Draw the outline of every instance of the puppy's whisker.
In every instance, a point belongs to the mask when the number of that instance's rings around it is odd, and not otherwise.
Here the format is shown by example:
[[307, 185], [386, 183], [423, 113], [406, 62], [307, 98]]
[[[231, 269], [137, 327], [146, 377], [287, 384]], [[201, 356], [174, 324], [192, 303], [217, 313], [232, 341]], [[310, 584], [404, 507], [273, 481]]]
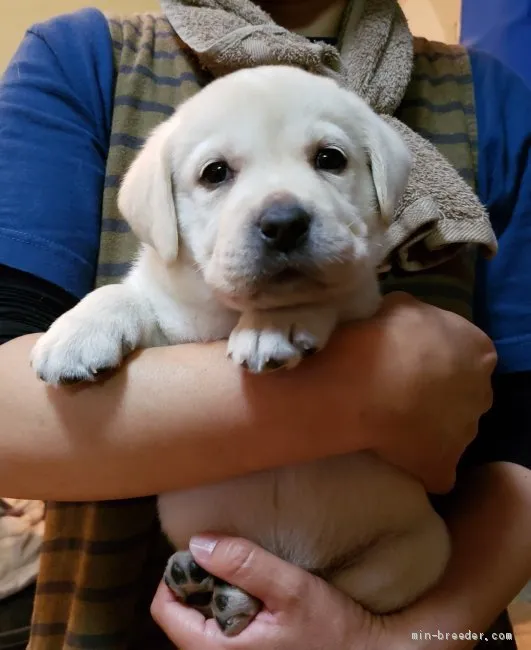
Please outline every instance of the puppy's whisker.
[[322, 260], [319, 266], [319, 268], [326, 268], [326, 266], [332, 263], [340, 263], [342, 262], [342, 258], [339, 254], [335, 253], [331, 254], [330, 254]]
[[205, 265], [198, 261], [194, 261], [192, 265], [193, 270], [198, 273], [204, 273], [205, 269], [206, 269]]

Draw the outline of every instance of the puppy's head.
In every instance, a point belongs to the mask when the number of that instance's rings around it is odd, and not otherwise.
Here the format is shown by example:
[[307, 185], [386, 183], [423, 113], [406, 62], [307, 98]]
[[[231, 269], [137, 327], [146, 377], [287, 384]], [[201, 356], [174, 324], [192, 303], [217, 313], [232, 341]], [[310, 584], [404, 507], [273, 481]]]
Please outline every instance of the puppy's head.
[[119, 196], [119, 208], [141, 241], [151, 246], [167, 264], [193, 264], [222, 302], [236, 309], [273, 307], [321, 301], [356, 288], [381, 261], [381, 237], [392, 218], [406, 184], [410, 168], [410, 155], [402, 139], [357, 96], [343, 89], [332, 80], [289, 67], [270, 66], [240, 71], [216, 80], [178, 109], [175, 115], [155, 130], [125, 177]]

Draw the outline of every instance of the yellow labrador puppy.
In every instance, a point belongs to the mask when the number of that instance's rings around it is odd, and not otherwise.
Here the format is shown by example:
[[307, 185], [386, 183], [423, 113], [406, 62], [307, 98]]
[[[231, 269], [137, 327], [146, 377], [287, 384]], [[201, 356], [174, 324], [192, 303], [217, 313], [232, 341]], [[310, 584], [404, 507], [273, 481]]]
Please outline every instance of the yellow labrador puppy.
[[[323, 348], [338, 322], [371, 316], [381, 304], [377, 272], [382, 257], [382, 239], [405, 187], [410, 169], [410, 154], [400, 137], [357, 96], [341, 88], [335, 81], [290, 67], [270, 66], [237, 72], [215, 81], [185, 103], [151, 135], [124, 179], [119, 196], [119, 208], [144, 246], [124, 282], [95, 290], [53, 324], [32, 351], [32, 366], [41, 378], [51, 384], [95, 380], [100, 371], [118, 367], [124, 356], [135, 348], [228, 338], [228, 355], [238, 364], [255, 373], [294, 366], [306, 356]], [[162, 495], [158, 501], [162, 528], [176, 548], [187, 549], [190, 536], [209, 530], [241, 535], [290, 561], [323, 577], [374, 612], [390, 612], [410, 603], [439, 579], [449, 556], [449, 538], [443, 522], [435, 513], [421, 484], [368, 453], [358, 453], [236, 479], [217, 485]], [[260, 604], [244, 592], [214, 579], [195, 564], [187, 550], [170, 557], [164, 578], [176, 594], [215, 617], [228, 636], [240, 633], [259, 611]]]

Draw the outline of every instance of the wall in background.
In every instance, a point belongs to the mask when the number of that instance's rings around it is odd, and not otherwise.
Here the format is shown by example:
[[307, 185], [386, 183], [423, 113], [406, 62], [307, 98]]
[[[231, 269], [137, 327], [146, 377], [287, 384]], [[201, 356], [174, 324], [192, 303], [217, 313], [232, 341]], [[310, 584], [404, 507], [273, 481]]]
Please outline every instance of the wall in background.
[[398, 0], [407, 17], [412, 31], [415, 35], [424, 36], [432, 40], [453, 43], [459, 43], [460, 25], [461, 0]]

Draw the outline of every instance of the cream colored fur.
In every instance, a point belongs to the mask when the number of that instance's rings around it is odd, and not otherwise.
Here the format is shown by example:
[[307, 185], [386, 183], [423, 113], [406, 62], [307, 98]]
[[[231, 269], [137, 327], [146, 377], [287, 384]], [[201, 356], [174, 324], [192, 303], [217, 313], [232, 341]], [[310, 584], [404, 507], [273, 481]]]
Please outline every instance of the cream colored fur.
[[[118, 366], [128, 351], [141, 347], [228, 338], [228, 355], [254, 372], [263, 372], [270, 361], [289, 368], [299, 363], [307, 351], [322, 349], [339, 321], [371, 317], [381, 303], [376, 269], [382, 261], [382, 238], [407, 183], [411, 160], [407, 149], [396, 132], [355, 95], [339, 87], [335, 82], [294, 68], [278, 66], [243, 70], [215, 81], [183, 105], [151, 135], [126, 176], [120, 191], [119, 206], [143, 246], [134, 266], [122, 283], [97, 289], [59, 319], [34, 347], [31, 364], [45, 381], [55, 384], [70, 380], [94, 380], [98, 370]], [[434, 513], [422, 485], [369, 453], [361, 453], [258, 474], [219, 484], [160, 496], [159, 507], [162, 527], [174, 544], [185, 549], [192, 534], [214, 530], [245, 536], [293, 563], [319, 573], [375, 612], [394, 611], [415, 599], [439, 578], [449, 556], [449, 538], [442, 520]], [[256, 234], [258, 217], [269, 204], [294, 200], [313, 217], [305, 248], [283, 256], [268, 256]], [[340, 174], [314, 168], [315, 154], [323, 147], [341, 149], [349, 163]], [[200, 179], [205, 167], [221, 159], [233, 170], [227, 180], [213, 187]]]

